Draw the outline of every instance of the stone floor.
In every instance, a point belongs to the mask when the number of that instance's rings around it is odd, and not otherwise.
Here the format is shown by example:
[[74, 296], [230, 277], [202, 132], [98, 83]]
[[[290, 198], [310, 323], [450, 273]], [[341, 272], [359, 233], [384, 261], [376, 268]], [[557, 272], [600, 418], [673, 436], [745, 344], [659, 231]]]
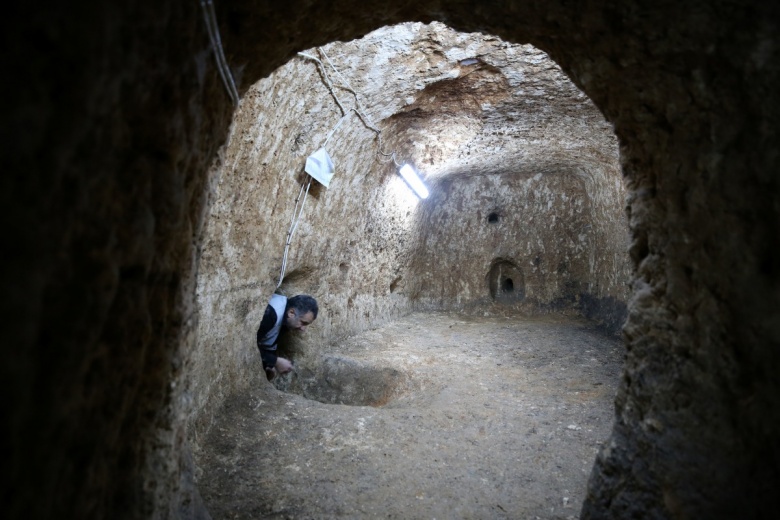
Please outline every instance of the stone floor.
[[315, 518], [481, 519], [486, 518], [577, 518], [594, 456], [611, 431], [614, 396], [622, 365], [623, 347], [618, 339], [604, 336], [586, 322], [558, 316], [473, 318], [441, 313], [417, 313], [327, 348], [323, 358], [275, 383], [297, 394], [281, 391], [262, 377], [249, 392], [229, 398], [196, 454], [200, 494], [214, 519]]

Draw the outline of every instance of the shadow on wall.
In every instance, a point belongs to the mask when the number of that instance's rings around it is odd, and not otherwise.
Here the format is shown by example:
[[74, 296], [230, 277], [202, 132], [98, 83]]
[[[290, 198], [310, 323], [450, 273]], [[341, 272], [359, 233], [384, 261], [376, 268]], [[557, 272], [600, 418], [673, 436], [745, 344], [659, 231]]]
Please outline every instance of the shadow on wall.
[[[510, 306], [520, 306], [529, 310], [533, 308], [541, 312], [551, 311], [564, 312], [568, 309], [575, 309], [585, 318], [594, 324], [601, 331], [611, 335], [619, 335], [627, 317], [628, 312], [626, 303], [614, 297], [598, 297], [588, 292], [582, 284], [572, 281], [566, 283], [563, 295], [552, 302], [548, 304], [526, 301], [525, 280], [522, 269], [509, 259], [499, 258], [493, 260], [486, 276], [486, 281], [491, 301], [496, 304]], [[534, 305], [529, 307], [523, 303]]]
[[579, 293], [577, 308], [585, 318], [597, 325], [598, 328], [610, 334], [619, 335], [628, 316], [628, 308], [625, 302], [613, 297], [596, 297], [586, 292]]

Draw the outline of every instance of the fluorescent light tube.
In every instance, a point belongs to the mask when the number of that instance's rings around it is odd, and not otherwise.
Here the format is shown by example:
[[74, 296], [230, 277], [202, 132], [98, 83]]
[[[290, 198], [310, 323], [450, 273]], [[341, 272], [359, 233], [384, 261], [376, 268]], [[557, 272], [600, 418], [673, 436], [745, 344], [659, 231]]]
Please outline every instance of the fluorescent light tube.
[[408, 164], [404, 164], [400, 170], [400, 174], [419, 197], [423, 199], [427, 198], [429, 195], [429, 191], [420, 179], [414, 169]]

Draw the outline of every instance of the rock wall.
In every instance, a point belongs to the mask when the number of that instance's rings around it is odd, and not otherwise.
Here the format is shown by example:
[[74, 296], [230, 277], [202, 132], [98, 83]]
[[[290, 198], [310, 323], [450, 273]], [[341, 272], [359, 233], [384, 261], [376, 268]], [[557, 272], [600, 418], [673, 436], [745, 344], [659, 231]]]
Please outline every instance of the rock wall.
[[[611, 441], [595, 463], [584, 518], [771, 518], [780, 477], [780, 394], [777, 381], [780, 310], [778, 187], [778, 7], [773, 3], [715, 1], [537, 2], [474, 3], [409, 0], [378, 2], [295, 0], [276, 2], [236, 0], [215, 5], [226, 52], [242, 94], [305, 48], [358, 37], [382, 26], [407, 21], [440, 21], [459, 30], [494, 34], [509, 42], [530, 43], [548, 53], [612, 123], [620, 144], [621, 166], [626, 179], [634, 279], [625, 334], [628, 352]], [[201, 13], [193, 2], [89, 2], [74, 6], [61, 4], [17, 6], [3, 20], [4, 61], [13, 75], [4, 85], [3, 136], [3, 226], [9, 251], [3, 255], [3, 378], [9, 398], [2, 408], [8, 469], [3, 474], [7, 516], [13, 518], [188, 518], [199, 512], [183, 430], [193, 394], [184, 375], [195, 351], [195, 279], [210, 165], [228, 135], [231, 107], [213, 63]]]
[[[536, 163], [530, 173], [499, 174], [449, 179], [437, 184], [422, 219], [429, 224], [424, 230], [415, 257], [415, 300], [420, 308], [438, 308], [459, 309], [481, 313], [495, 311], [494, 304], [522, 309], [528, 312], [577, 311], [598, 322], [614, 333], [623, 323], [628, 285], [628, 262], [620, 247], [626, 248], [627, 229], [603, 229], [613, 222], [595, 214], [600, 205], [593, 200], [587, 187], [591, 184], [584, 160], [569, 170], [559, 164], [545, 165]], [[614, 220], [621, 221], [620, 204], [610, 209]], [[618, 177], [612, 188], [623, 191]]]
[[[399, 192], [401, 181], [393, 176], [393, 167], [378, 161], [376, 134], [364, 125], [351, 110], [343, 113], [322, 80], [315, 61], [298, 56], [271, 76], [255, 84], [246, 94], [236, 116], [220, 166], [215, 171], [214, 201], [203, 247], [197, 299], [200, 313], [200, 324], [193, 376], [195, 401], [206, 410], [198, 414], [198, 428], [207, 427], [211, 410], [221, 402], [222, 396], [245, 387], [252, 371], [262, 370], [254, 338], [266, 304], [279, 280], [287, 235], [298, 198], [304, 209], [291, 243], [284, 280], [279, 290], [288, 295], [307, 293], [316, 297], [321, 308], [317, 322], [300, 341], [289, 345], [298, 361], [330, 341], [389, 319], [408, 309], [408, 299], [394, 291], [414, 210]], [[325, 144], [331, 131], [335, 131], [327, 147], [337, 169], [328, 189], [315, 181], [304, 201], [300, 191], [307, 175], [302, 171], [307, 157]], [[354, 101], [336, 89], [338, 101], [355, 107]]]
[[[326, 143], [337, 170], [328, 189], [316, 182], [308, 197], [290, 249], [282, 293], [312, 293], [321, 305], [316, 325], [286, 347], [297, 363], [315, 363], [325, 345], [418, 308], [459, 308], [484, 302], [489, 291], [486, 276], [491, 262], [501, 258], [520, 264], [526, 273], [524, 302], [535, 308], [577, 309], [582, 294], [595, 299], [611, 296], [622, 303], [623, 315], [613, 320], [612, 331], [622, 325], [628, 286], [627, 226], [615, 139], [601, 115], [544, 54], [531, 46], [509, 45], [494, 37], [458, 33], [441, 24], [414, 24], [383, 28], [359, 40], [308, 50], [250, 88], [236, 113], [227, 145], [212, 173], [213, 201], [203, 244], [198, 282], [199, 331], [192, 372], [195, 432], [202, 432], [225, 395], [245, 388], [253, 372], [261, 370], [254, 334], [278, 279], [286, 236], [305, 177], [303, 169], [307, 156]], [[415, 163], [434, 191], [430, 198], [419, 202], [396, 172], [394, 160]], [[460, 171], [469, 164], [479, 172], [500, 168], [501, 174], [476, 178]], [[502, 213], [498, 225], [485, 224], [490, 209]], [[523, 118], [523, 127], [511, 128], [515, 118]], [[591, 207], [606, 209], [608, 220]], [[478, 214], [479, 225], [466, 225]], [[359, 104], [347, 87], [359, 94]]]
[[0, 191], [8, 252], [3, 254], [2, 282], [4, 327], [2, 377], [6, 396], [2, 410], [4, 461], [3, 482], [4, 516], [11, 518], [167, 518], [191, 516], [194, 490], [185, 429], [189, 403], [185, 373], [196, 324], [194, 301], [196, 250], [206, 210], [205, 173], [229, 123], [231, 110], [214, 69], [201, 15], [188, 4], [115, 3], [88, 2], [76, 7], [57, 4], [14, 7], [3, 20], [3, 63], [19, 77], [3, 85], [3, 162], [9, 169]]
[[[391, 118], [392, 129], [414, 150], [415, 163], [422, 167], [432, 185], [432, 197], [421, 206], [421, 229], [415, 247], [412, 290], [417, 308], [476, 309], [479, 313], [496, 301], [534, 311], [575, 309], [616, 333], [625, 319], [630, 269], [626, 251], [628, 238], [624, 207], [625, 192], [618, 164], [617, 144], [612, 129], [599, 112], [544, 53], [530, 46], [511, 45], [488, 38], [496, 48], [491, 52], [474, 49], [475, 43], [441, 53], [458, 62], [460, 75], [425, 87], [416, 101]], [[494, 276], [498, 264], [507, 264], [521, 284], [497, 298]]]

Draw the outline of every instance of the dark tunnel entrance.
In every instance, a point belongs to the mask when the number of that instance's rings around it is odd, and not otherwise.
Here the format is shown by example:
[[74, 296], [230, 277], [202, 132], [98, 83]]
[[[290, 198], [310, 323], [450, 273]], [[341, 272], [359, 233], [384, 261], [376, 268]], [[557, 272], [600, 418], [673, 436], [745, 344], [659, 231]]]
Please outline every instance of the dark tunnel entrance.
[[[4, 124], [10, 173], [2, 192], [6, 218], [4, 380], [13, 392], [5, 416], [9, 443], [7, 513], [11, 518], [194, 518], [208, 515], [198, 499], [192, 457], [229, 397], [247, 395], [257, 411], [263, 396], [249, 396], [255, 387], [252, 336], [265, 296], [273, 291], [281, 241], [242, 229], [243, 221], [284, 229], [290, 219], [279, 201], [294, 201], [296, 189], [284, 175], [299, 171], [307, 146], [323, 140], [337, 113], [310, 64], [294, 63], [309, 81], [291, 82], [294, 96], [249, 88], [258, 79], [267, 78], [297, 50], [362, 36], [385, 24], [438, 18], [453, 27], [496, 34], [508, 42], [530, 42], [549, 54], [598, 106], [619, 137], [631, 238], [632, 291], [622, 337], [627, 347], [610, 442], [595, 459], [582, 518], [667, 517], [774, 518], [780, 430], [777, 384], [778, 269], [770, 268], [776, 247], [778, 106], [778, 12], [774, 2], [716, 0], [703, 4], [597, 0], [572, 9], [569, 2], [472, 3], [427, 1], [388, 3], [292, 1], [283, 10], [264, 2], [202, 2], [215, 10], [227, 60], [245, 108], [256, 103], [283, 119], [297, 101], [317, 90], [319, 98], [281, 131], [270, 118], [243, 121], [222, 88], [203, 14], [188, 3], [142, 2], [98, 5], [86, 15], [65, 5], [20, 4], [6, 22], [8, 68], [24, 81], [11, 82]], [[351, 185], [357, 196], [317, 188], [294, 264], [324, 258], [341, 268], [290, 287], [332, 297], [314, 335], [301, 345], [301, 353], [326, 345], [325, 338], [352, 337], [410, 311], [481, 311], [493, 304], [484, 280], [494, 258], [512, 259], [524, 273], [525, 304], [592, 308], [602, 315], [627, 298], [609, 300], [609, 283], [623, 283], [604, 259], [620, 260], [608, 250], [610, 232], [587, 229], [587, 222], [621, 222], [603, 206], [584, 206], [604, 195], [592, 155], [576, 153], [590, 164], [528, 161], [523, 148], [516, 150], [517, 179], [486, 157], [471, 162], [468, 148], [448, 165], [446, 159], [470, 140], [444, 140], [450, 130], [485, 143], [501, 135], [531, 147], [556, 130], [518, 112], [506, 128], [478, 115], [504, 105], [503, 95], [523, 81], [502, 81], [502, 63], [465, 52], [411, 54], [395, 62], [417, 75], [435, 71], [396, 96], [366, 96], [385, 104], [368, 113], [385, 128], [398, 128], [393, 145], [421, 143], [409, 153], [439, 178], [433, 206], [391, 204], [395, 173], [334, 157], [342, 170], [358, 173]], [[317, 447], [346, 464], [366, 454], [356, 438], [369, 419], [359, 414], [350, 421], [321, 421]], [[473, 247], [456, 247], [438, 263], [417, 252], [440, 250], [451, 238], [413, 233], [417, 215], [436, 226], [448, 221]], [[556, 257], [554, 244], [504, 233], [523, 229], [512, 219], [546, 228], [575, 254]], [[319, 223], [331, 215], [362, 237], [322, 244]], [[270, 418], [257, 444], [266, 447], [305, 413]], [[563, 226], [543, 209], [547, 202], [590, 217], [579, 226]], [[369, 155], [373, 131], [345, 126], [341, 136]], [[216, 199], [242, 174], [245, 182], [226, 198], [237, 209], [254, 208], [238, 221]], [[348, 425], [342, 451], [324, 449], [336, 423]], [[230, 137], [247, 153], [226, 156], [224, 145], [232, 124], [247, 131]], [[545, 101], [544, 84], [525, 83], [529, 106]], [[377, 82], [367, 67], [365, 80], [352, 85], [361, 94]], [[467, 116], [418, 125], [430, 113]], [[572, 97], [565, 109], [529, 112], [564, 115], [583, 101]], [[303, 471], [306, 462], [292, 461], [279, 472]], [[233, 447], [226, 440], [215, 453], [229, 459]], [[407, 272], [381, 256], [403, 257]], [[472, 96], [452, 96], [460, 88], [471, 88]], [[484, 216], [501, 207], [498, 223]], [[499, 250], [508, 244], [524, 244], [515, 251]], [[259, 203], [258, 191], [276, 197]], [[545, 191], [568, 196], [545, 200]], [[525, 195], [504, 201], [502, 192]], [[475, 192], [487, 195], [471, 207]], [[504, 504], [490, 503], [498, 517]], [[581, 276], [592, 269], [604, 278]], [[479, 426], [469, 439], [479, 443]]]

